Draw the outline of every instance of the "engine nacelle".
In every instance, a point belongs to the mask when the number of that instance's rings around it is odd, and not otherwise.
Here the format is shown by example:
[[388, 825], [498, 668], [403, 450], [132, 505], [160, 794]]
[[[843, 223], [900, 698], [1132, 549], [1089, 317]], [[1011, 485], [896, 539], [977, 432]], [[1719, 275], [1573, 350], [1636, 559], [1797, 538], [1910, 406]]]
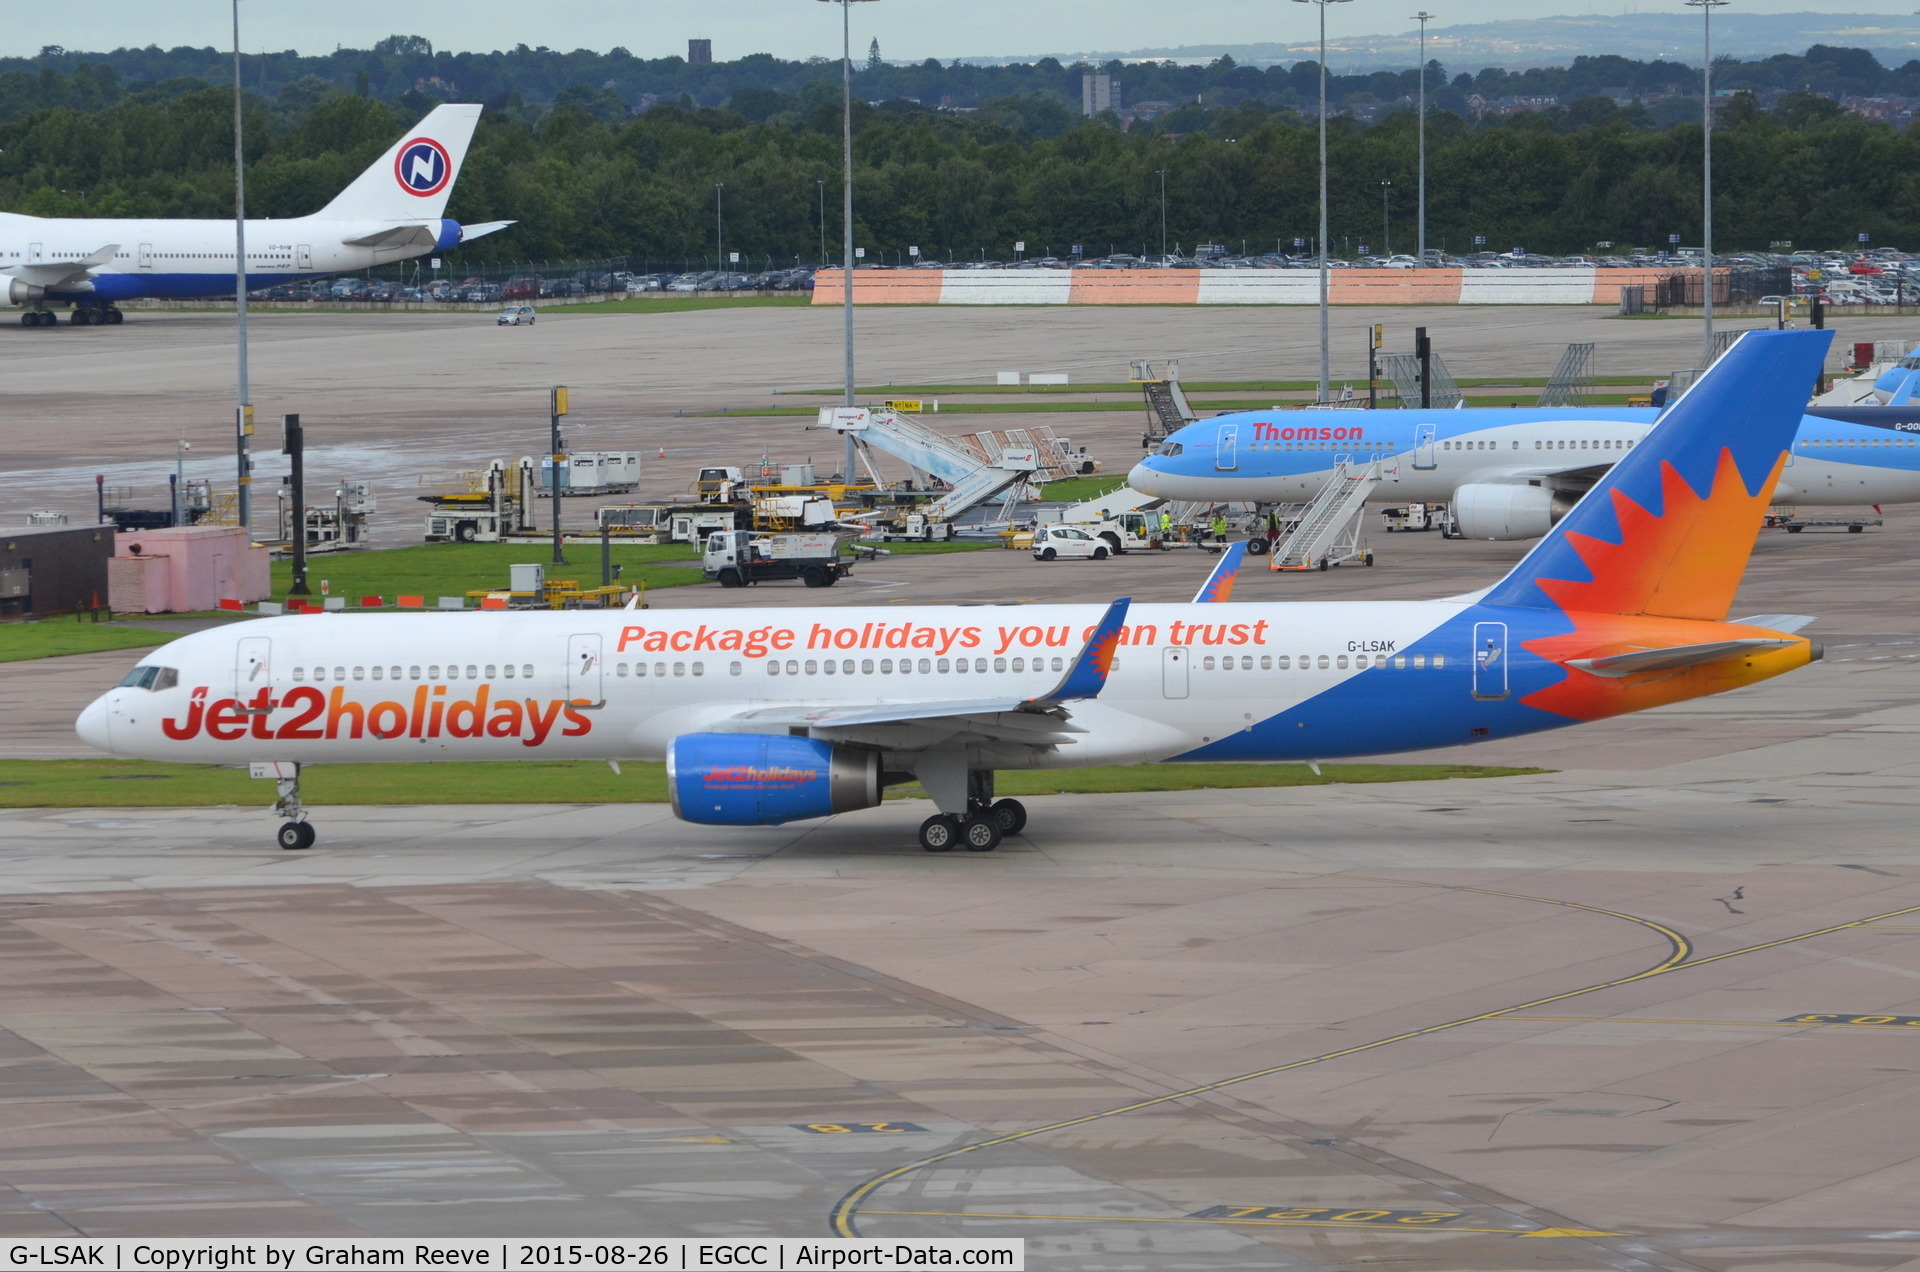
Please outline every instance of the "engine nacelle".
[[27, 283], [17, 278], [7, 278], [5, 297], [7, 303], [16, 306], [23, 306], [35, 303], [45, 297], [46, 291], [44, 287]]
[[774, 825], [876, 806], [881, 801], [880, 753], [804, 737], [764, 734], [690, 734], [674, 739], [667, 752], [667, 778], [673, 810], [682, 820], [707, 825]]
[[1517, 540], [1540, 537], [1572, 508], [1576, 497], [1546, 487], [1520, 484], [1475, 483], [1459, 487], [1453, 494], [1452, 511], [1456, 529], [1463, 538], [1490, 540]]

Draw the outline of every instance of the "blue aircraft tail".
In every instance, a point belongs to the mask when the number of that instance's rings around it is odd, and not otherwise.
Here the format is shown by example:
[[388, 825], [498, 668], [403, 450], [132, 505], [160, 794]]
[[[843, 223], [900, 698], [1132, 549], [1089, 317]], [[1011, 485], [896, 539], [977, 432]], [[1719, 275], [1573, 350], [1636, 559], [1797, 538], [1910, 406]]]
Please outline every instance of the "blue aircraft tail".
[[1746, 332], [1663, 416], [1647, 436], [1615, 465], [1514, 569], [1484, 597], [1484, 604], [1599, 613], [1718, 620], [1726, 617], [1832, 338], [1827, 331]]

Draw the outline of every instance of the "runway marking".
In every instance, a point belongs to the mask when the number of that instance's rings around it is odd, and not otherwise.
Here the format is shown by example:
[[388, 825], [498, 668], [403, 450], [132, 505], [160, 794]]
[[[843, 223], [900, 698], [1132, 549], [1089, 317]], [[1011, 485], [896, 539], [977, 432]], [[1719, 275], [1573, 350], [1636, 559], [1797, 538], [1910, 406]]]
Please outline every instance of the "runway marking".
[[[1356, 1230], [1376, 1229], [1384, 1225], [1367, 1222], [1342, 1222], [1327, 1220], [1289, 1220], [1254, 1218], [1213, 1217], [1205, 1213], [1176, 1217], [1095, 1215], [1014, 1212], [967, 1212], [867, 1209], [864, 1214], [915, 1217], [937, 1217], [982, 1220], [1044, 1220], [1083, 1223], [1208, 1224], [1214, 1225], [1292, 1227]], [[1630, 1235], [1625, 1233], [1566, 1228], [1517, 1229], [1499, 1228], [1446, 1227], [1425, 1230], [1445, 1234], [1487, 1234], [1529, 1238], [1552, 1237], [1605, 1237]]]
[[1219, 1205], [1189, 1214], [1188, 1219], [1218, 1219], [1287, 1222], [1327, 1222], [1387, 1226], [1399, 1225], [1418, 1226], [1438, 1226], [1466, 1216], [1465, 1212], [1328, 1206], [1324, 1207], [1284, 1206], [1252, 1207]]
[[843, 1123], [789, 1124], [795, 1129], [814, 1134], [859, 1134], [874, 1133], [887, 1134], [910, 1133], [926, 1133], [926, 1128], [909, 1122], [850, 1122]]
[[1828, 1013], [1810, 1013], [1806, 1016], [1774, 1021], [1760, 1021], [1611, 1017], [1564, 1017], [1510, 1016], [1512, 1020], [1532, 1022], [1583, 1023], [1623, 1023], [1665, 1025], [1691, 1025], [1778, 1028], [1806, 1028], [1810, 1027], [1901, 1030], [1920, 1031], [1920, 1016], [1898, 1016], [1864, 1015], [1852, 1017]]
[[[830, 1213], [830, 1225], [836, 1236], [858, 1237], [856, 1217], [862, 1203], [884, 1185], [924, 1168], [990, 1148], [1215, 1092], [1228, 1087], [1425, 1037], [1581, 996], [1642, 981], [1686, 968], [1700, 967], [1893, 918], [1920, 913], [1920, 904], [1692, 960], [1693, 945], [1680, 932], [1648, 918], [1580, 903], [1495, 890], [1408, 880], [1375, 878], [1381, 881], [1527, 901], [1617, 918], [1660, 933], [1669, 943], [1669, 956], [1641, 972], [1458, 1019], [1403, 1032], [1366, 1043], [1246, 1073], [1105, 1110], [1001, 1135], [924, 1157], [866, 1179], [841, 1196]], [[1556, 1229], [1550, 1231], [1567, 1235], [1586, 1230]]]

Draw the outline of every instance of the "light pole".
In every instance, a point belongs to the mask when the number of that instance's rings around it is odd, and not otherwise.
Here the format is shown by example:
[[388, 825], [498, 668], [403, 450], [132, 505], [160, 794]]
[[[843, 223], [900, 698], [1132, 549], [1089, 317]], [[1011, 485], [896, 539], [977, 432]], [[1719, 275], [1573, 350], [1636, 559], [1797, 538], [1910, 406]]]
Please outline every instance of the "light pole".
[[1167, 228], [1166, 203], [1166, 178], [1169, 170], [1162, 169], [1157, 171], [1160, 181], [1160, 211], [1162, 248], [1161, 257], [1161, 264], [1166, 264]]
[[176, 442], [176, 470], [173, 495], [172, 524], [176, 528], [185, 524], [186, 496], [184, 485], [184, 457], [191, 449], [191, 443], [183, 439]]
[[1384, 255], [1391, 258], [1390, 218], [1389, 202], [1390, 190], [1393, 183], [1388, 179], [1384, 179], [1379, 182], [1382, 190], [1383, 210], [1383, 239]]
[[1703, 19], [1703, 352], [1700, 366], [1705, 367], [1711, 364], [1714, 342], [1713, 317], [1712, 185], [1711, 142], [1713, 119], [1711, 84], [1711, 10], [1723, 6], [1730, 0], [1683, 0], [1688, 6], [1700, 9]]
[[1418, 171], [1417, 252], [1420, 267], [1426, 265], [1426, 140], [1425, 115], [1426, 98], [1425, 89], [1428, 71], [1424, 48], [1427, 23], [1436, 16], [1423, 10], [1413, 16], [1420, 24], [1419, 47], [1420, 71], [1418, 98]]
[[[853, 260], [853, 166], [851, 148], [851, 94], [850, 5], [861, 0], [822, 0], [828, 3], [839, 3], [843, 13], [843, 314], [844, 340], [844, 406], [855, 406]], [[842, 473], [844, 481], [852, 482], [856, 458], [854, 436], [850, 432], [845, 436]]]
[[1324, 402], [1329, 399], [1330, 367], [1329, 318], [1327, 122], [1326, 6], [1348, 0], [1293, 0], [1297, 3], [1315, 4], [1318, 8], [1319, 26], [1319, 116], [1318, 139], [1319, 175], [1318, 205], [1319, 215], [1318, 250], [1319, 360], [1317, 401]]
[[826, 250], [824, 200], [824, 179], [816, 179], [816, 183], [819, 189], [819, 227], [820, 247], [819, 252], [820, 268], [824, 269], [826, 265]]
[[716, 183], [716, 266], [725, 276], [726, 272], [726, 260], [723, 249], [723, 235], [722, 202], [724, 183]]
[[239, 41], [238, 0], [232, 1], [234, 100], [235, 235], [236, 247], [235, 260], [237, 335], [237, 408], [236, 412], [237, 520], [242, 528], [250, 527], [251, 507], [250, 492], [252, 465], [250, 455], [250, 440], [253, 429], [253, 410], [250, 400], [248, 361], [244, 164], [242, 91]]

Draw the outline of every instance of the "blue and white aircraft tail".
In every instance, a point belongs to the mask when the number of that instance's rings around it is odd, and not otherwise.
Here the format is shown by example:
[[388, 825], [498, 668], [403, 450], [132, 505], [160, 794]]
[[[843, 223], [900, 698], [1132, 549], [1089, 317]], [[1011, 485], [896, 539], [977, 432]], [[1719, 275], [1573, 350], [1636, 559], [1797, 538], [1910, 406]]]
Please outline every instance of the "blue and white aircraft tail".
[[[443, 216], [482, 109], [479, 105], [459, 104], [436, 107], [320, 211], [306, 217], [246, 222], [246, 277], [249, 290], [389, 263], [452, 247], [512, 224], [506, 221], [464, 226]], [[0, 301], [23, 308], [23, 326], [51, 326], [55, 308], [72, 306], [74, 323], [120, 322], [119, 301], [137, 298], [230, 298], [235, 292], [235, 232], [231, 219], [41, 218], [0, 212]]]

